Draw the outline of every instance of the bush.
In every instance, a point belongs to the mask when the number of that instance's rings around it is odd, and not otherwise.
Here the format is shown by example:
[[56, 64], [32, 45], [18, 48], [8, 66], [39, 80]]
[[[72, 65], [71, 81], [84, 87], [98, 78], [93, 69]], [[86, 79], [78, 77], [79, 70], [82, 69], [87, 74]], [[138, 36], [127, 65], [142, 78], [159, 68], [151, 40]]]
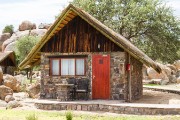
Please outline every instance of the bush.
[[31, 114], [26, 117], [26, 120], [38, 120], [38, 117], [34, 114], [36, 113], [32, 114]]
[[14, 33], [14, 29], [13, 25], [9, 25], [5, 26], [5, 28], [3, 29], [3, 33], [10, 33], [12, 35]]
[[73, 116], [73, 115], [71, 111], [67, 111], [69, 112], [66, 112], [66, 120], [72, 120]]
[[18, 62], [21, 62], [23, 59], [24, 61], [24, 59], [28, 54], [34, 46], [40, 39], [40, 37], [36, 36], [30, 36], [26, 35], [26, 36], [21, 37], [17, 40], [16, 45], [16, 55]]

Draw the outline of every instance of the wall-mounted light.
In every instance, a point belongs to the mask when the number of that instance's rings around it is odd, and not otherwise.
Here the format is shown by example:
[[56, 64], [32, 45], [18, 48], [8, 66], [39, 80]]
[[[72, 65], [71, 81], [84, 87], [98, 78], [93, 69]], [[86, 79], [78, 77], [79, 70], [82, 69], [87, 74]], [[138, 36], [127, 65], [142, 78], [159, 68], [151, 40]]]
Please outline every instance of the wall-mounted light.
[[100, 43], [98, 43], [98, 49], [100, 49]]

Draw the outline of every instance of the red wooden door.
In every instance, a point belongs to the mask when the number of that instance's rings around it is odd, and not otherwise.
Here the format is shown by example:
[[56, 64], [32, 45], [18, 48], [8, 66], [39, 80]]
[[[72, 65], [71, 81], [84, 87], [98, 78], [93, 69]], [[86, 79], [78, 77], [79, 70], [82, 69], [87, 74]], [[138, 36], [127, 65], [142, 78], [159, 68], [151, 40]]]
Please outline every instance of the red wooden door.
[[110, 55], [93, 55], [92, 58], [92, 99], [109, 99], [110, 93], [110, 87], [109, 89], [110, 83]]

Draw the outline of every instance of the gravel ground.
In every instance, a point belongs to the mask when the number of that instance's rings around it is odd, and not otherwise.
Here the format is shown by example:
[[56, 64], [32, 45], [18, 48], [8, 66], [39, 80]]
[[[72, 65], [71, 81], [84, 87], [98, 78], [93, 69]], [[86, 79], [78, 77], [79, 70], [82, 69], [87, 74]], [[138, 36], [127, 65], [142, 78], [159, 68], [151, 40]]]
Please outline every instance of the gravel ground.
[[[172, 93], [162, 92], [158, 91], [148, 90], [144, 89], [142, 98], [139, 100], [133, 101], [133, 103], [154, 104], [180, 104], [180, 95]], [[15, 108], [13, 109], [29, 110], [37, 110], [35, 106], [34, 107], [34, 103], [35, 99], [32, 99], [28, 97], [27, 93], [21, 92], [19, 93], [14, 93], [14, 95], [13, 95], [17, 101], [18, 101], [24, 106], [22, 107]], [[0, 109], [5, 109], [6, 103], [6, 102], [0, 100]], [[174, 88], [175, 87], [178, 85], [175, 86], [169, 85]], [[180, 86], [179, 84], [178, 87]]]

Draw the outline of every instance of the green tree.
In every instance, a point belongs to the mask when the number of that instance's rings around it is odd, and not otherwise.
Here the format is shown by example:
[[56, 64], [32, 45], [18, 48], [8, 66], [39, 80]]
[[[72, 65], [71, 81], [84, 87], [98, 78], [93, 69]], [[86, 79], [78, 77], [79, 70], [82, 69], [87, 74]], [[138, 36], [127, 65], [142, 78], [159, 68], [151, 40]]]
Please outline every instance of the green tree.
[[92, 15], [106, 25], [112, 29], [119, 33], [125, 37], [137, 46], [147, 54], [155, 60], [160, 60], [164, 62], [172, 62], [177, 59], [180, 59], [177, 51], [180, 50], [180, 43], [179, 39], [180, 33], [180, 26], [179, 21], [173, 14], [171, 8], [167, 7], [162, 1], [158, 0], [73, 0], [72, 4], [83, 9]]
[[3, 29], [3, 33], [10, 33], [12, 35], [14, 32], [14, 26], [12, 25], [8, 25], [4, 27], [6, 28]]
[[18, 63], [20, 63], [28, 54], [33, 47], [40, 39], [40, 37], [35, 36], [31, 36], [27, 35], [22, 37], [21, 37], [17, 40], [16, 45], [16, 54]]

